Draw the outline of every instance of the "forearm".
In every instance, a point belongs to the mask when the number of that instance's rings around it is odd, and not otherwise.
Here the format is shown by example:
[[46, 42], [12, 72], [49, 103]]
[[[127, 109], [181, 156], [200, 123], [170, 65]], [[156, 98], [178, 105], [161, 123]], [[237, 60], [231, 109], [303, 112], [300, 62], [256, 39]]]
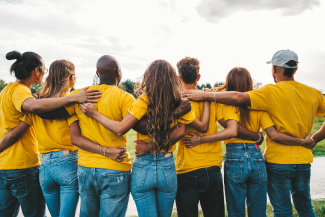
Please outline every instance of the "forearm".
[[238, 128], [238, 133], [236, 137], [237, 138], [244, 139], [242, 140], [256, 141], [260, 138], [259, 133], [256, 133], [251, 131], [247, 129], [241, 125], [239, 123]]
[[228, 139], [235, 137], [236, 137], [236, 135], [233, 131], [226, 128], [226, 129], [214, 134], [203, 136], [200, 139], [200, 143], [206, 143], [211, 142], [220, 141]]
[[63, 108], [60, 108], [56, 110], [48, 112], [42, 113], [37, 113], [37, 115], [43, 119], [52, 120], [64, 118], [68, 118], [70, 115], [66, 109], [64, 108], [66, 107], [61, 107]]
[[148, 121], [146, 117], [145, 116], [139, 120], [132, 128], [134, 130], [139, 133], [143, 135], [147, 135], [147, 127]]
[[128, 132], [133, 126], [126, 125], [124, 122], [115, 121], [108, 118], [98, 112], [97, 112], [93, 115], [92, 119], [93, 118], [97, 121], [103, 126], [107, 129], [119, 136], [121, 136]]
[[293, 136], [282, 133], [281, 133], [274, 128], [276, 127], [270, 127], [265, 130], [268, 135], [270, 138], [272, 140], [282, 145], [299, 146], [304, 146], [305, 144], [303, 139], [294, 137]]
[[100, 154], [100, 148], [101, 146], [99, 144], [95, 143], [87, 138], [81, 135], [73, 135], [75, 136], [71, 136], [71, 140], [72, 144], [83, 150], [94, 153], [99, 154]]
[[200, 122], [201, 120], [203, 130], [204, 130], [206, 133], [209, 127], [210, 113], [210, 102], [206, 101], [205, 101], [203, 113]]
[[189, 96], [190, 101], [191, 100], [204, 101], [214, 101], [218, 103], [229, 105], [250, 105], [250, 99], [247, 93], [244, 93], [235, 91], [215, 92], [198, 92], [197, 90], [195, 98], [191, 99], [191, 96]]
[[8, 132], [10, 133], [7, 133], [5, 137], [0, 141], [0, 152], [1, 152], [15, 144], [19, 139], [19, 137], [18, 136], [14, 136], [13, 137], [12, 132]]
[[176, 126], [171, 129], [170, 140], [170, 144], [174, 144], [178, 142], [179, 140], [185, 136], [186, 130], [186, 125], [182, 123], [178, 123]]
[[325, 121], [323, 125], [312, 137], [316, 143], [320, 142], [321, 140], [325, 139]]
[[46, 98], [35, 100], [37, 99], [32, 98], [33, 100], [25, 104], [25, 102], [23, 103], [22, 108], [26, 111], [36, 113], [42, 113], [52, 111], [58, 109], [67, 105], [71, 103], [75, 103], [75, 97], [72, 95], [69, 96], [56, 98]]

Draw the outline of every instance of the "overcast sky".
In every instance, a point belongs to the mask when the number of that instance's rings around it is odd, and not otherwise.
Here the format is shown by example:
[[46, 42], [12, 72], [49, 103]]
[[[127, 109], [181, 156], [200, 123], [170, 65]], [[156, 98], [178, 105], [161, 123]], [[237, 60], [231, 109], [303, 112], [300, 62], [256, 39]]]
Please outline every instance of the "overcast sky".
[[54, 1], [42, 0], [0, 0], [0, 78], [8, 82], [16, 79], [8, 73], [10, 66], [13, 62], [5, 59], [5, 54], [10, 51], [17, 50], [21, 52], [34, 51], [42, 56], [48, 68], [55, 59], [69, 59], [76, 65], [77, 89], [92, 84], [97, 59], [101, 56], [107, 54], [115, 56], [121, 64], [124, 80], [128, 79], [135, 80], [140, 77], [151, 62], [157, 59], [164, 59], [168, 61], [175, 67], [178, 60], [186, 56], [198, 58], [201, 64], [201, 83], [223, 81], [231, 68], [238, 66], [247, 68], [255, 80], [264, 84], [274, 83], [271, 73], [271, 66], [264, 62], [269, 61], [277, 50], [288, 49], [295, 51], [299, 58], [299, 67], [295, 79], [325, 92], [325, 30], [324, 26], [325, 16], [325, 4], [319, 0], [188, 0], [124, 0], [114, 1], [58, 0]]

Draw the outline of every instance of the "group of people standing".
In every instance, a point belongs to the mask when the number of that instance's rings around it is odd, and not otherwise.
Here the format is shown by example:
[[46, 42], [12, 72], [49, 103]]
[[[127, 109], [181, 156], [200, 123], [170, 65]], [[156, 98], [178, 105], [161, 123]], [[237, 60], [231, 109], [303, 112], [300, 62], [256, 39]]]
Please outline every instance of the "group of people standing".
[[[229, 217], [244, 217], [246, 207], [249, 216], [266, 217], [267, 192], [272, 203], [274, 216], [292, 216], [291, 195], [299, 216], [315, 216], [310, 198], [310, 164], [313, 159], [311, 149], [321, 140], [325, 138], [325, 127], [321, 128], [313, 137], [309, 137], [316, 114], [320, 118], [325, 116], [325, 97], [317, 90], [295, 81], [294, 77], [298, 63], [298, 56], [290, 50], [281, 50], [275, 54], [270, 62], [275, 85], [267, 85], [253, 91], [253, 82], [248, 70], [241, 67], [232, 68], [227, 76], [225, 84], [215, 92], [208, 90], [197, 90], [197, 83], [201, 77], [199, 61], [195, 58], [185, 57], [177, 63], [178, 75], [170, 63], [164, 60], [157, 60], [150, 64], [144, 73], [141, 85], [136, 91], [137, 99], [117, 87], [122, 77], [120, 65], [114, 57], [107, 55], [100, 57], [96, 66], [100, 84], [69, 92], [76, 79], [74, 64], [67, 60], [55, 60], [47, 70], [41, 56], [32, 52], [20, 53], [14, 50], [6, 55], [7, 60], [15, 60], [9, 71], [15, 74], [17, 80], [7, 85], [0, 94], [0, 217], [17, 216], [20, 206], [24, 216], [45, 216], [45, 202], [52, 216], [75, 216], [77, 204], [80, 196], [80, 216], [125, 216], [131, 191], [140, 217], [170, 217], [175, 199], [179, 217], [198, 216], [198, 203], [200, 202], [204, 216], [225, 216], [225, 199]], [[132, 166], [125, 135], [131, 128], [137, 131], [135, 146], [136, 157]], [[40, 83], [48, 70], [48, 75], [39, 93], [32, 95], [30, 90], [33, 84]], [[224, 181], [221, 172], [223, 158], [220, 140], [225, 142], [226, 148], [224, 163]], [[266, 149], [263, 156], [259, 147], [264, 139], [261, 129], [266, 132]], [[224, 129], [218, 133], [217, 121]], [[40, 152], [43, 156], [41, 164], [38, 156]], [[176, 149], [176, 163], [172, 155]]]

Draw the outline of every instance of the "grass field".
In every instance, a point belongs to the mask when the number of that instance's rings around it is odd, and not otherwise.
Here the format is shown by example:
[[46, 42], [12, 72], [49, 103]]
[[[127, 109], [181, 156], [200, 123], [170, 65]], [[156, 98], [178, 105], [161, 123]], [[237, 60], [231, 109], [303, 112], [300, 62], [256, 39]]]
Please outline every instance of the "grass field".
[[[129, 152], [131, 156], [131, 160], [133, 163], [134, 157], [134, 140], [136, 140], [136, 132], [132, 130], [127, 133], [127, 149]], [[323, 141], [319, 142], [315, 148], [312, 151], [315, 157], [320, 156], [325, 156], [325, 138]], [[325, 120], [325, 117], [321, 118], [316, 117], [314, 121], [313, 127], [311, 132], [311, 136], [312, 135], [319, 130]], [[264, 152], [265, 148], [265, 142], [262, 142], [264, 143], [260, 146], [261, 148], [262, 153]], [[224, 154], [225, 152], [225, 147], [222, 141], [222, 148]], [[220, 125], [218, 125], [218, 130], [221, 131], [222, 129]], [[173, 155], [176, 156], [176, 154]]]

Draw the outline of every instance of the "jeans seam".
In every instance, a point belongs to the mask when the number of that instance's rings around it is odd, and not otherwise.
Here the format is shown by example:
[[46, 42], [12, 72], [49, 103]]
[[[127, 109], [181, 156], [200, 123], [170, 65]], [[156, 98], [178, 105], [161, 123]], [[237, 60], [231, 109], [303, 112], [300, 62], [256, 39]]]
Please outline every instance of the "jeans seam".
[[169, 169], [170, 168], [175, 167], [175, 165], [169, 165], [171, 166], [163, 167], [162, 170], [163, 171], [166, 178], [167, 184], [167, 186], [172, 188], [176, 188], [177, 185], [176, 183], [176, 186], [171, 186], [168, 179], [167, 172], [166, 174], [165, 169]]
[[135, 188], [138, 188], [143, 186], [145, 181], [145, 180], [149, 167], [141, 165], [135, 163], [134, 162], [133, 167], [135, 166], [138, 167], [136, 166], [141, 167], [146, 169], [146, 170], [145, 174], [144, 174], [142, 182], [141, 181], [140, 185], [134, 186], [134, 185], [131, 181], [131, 185]]

